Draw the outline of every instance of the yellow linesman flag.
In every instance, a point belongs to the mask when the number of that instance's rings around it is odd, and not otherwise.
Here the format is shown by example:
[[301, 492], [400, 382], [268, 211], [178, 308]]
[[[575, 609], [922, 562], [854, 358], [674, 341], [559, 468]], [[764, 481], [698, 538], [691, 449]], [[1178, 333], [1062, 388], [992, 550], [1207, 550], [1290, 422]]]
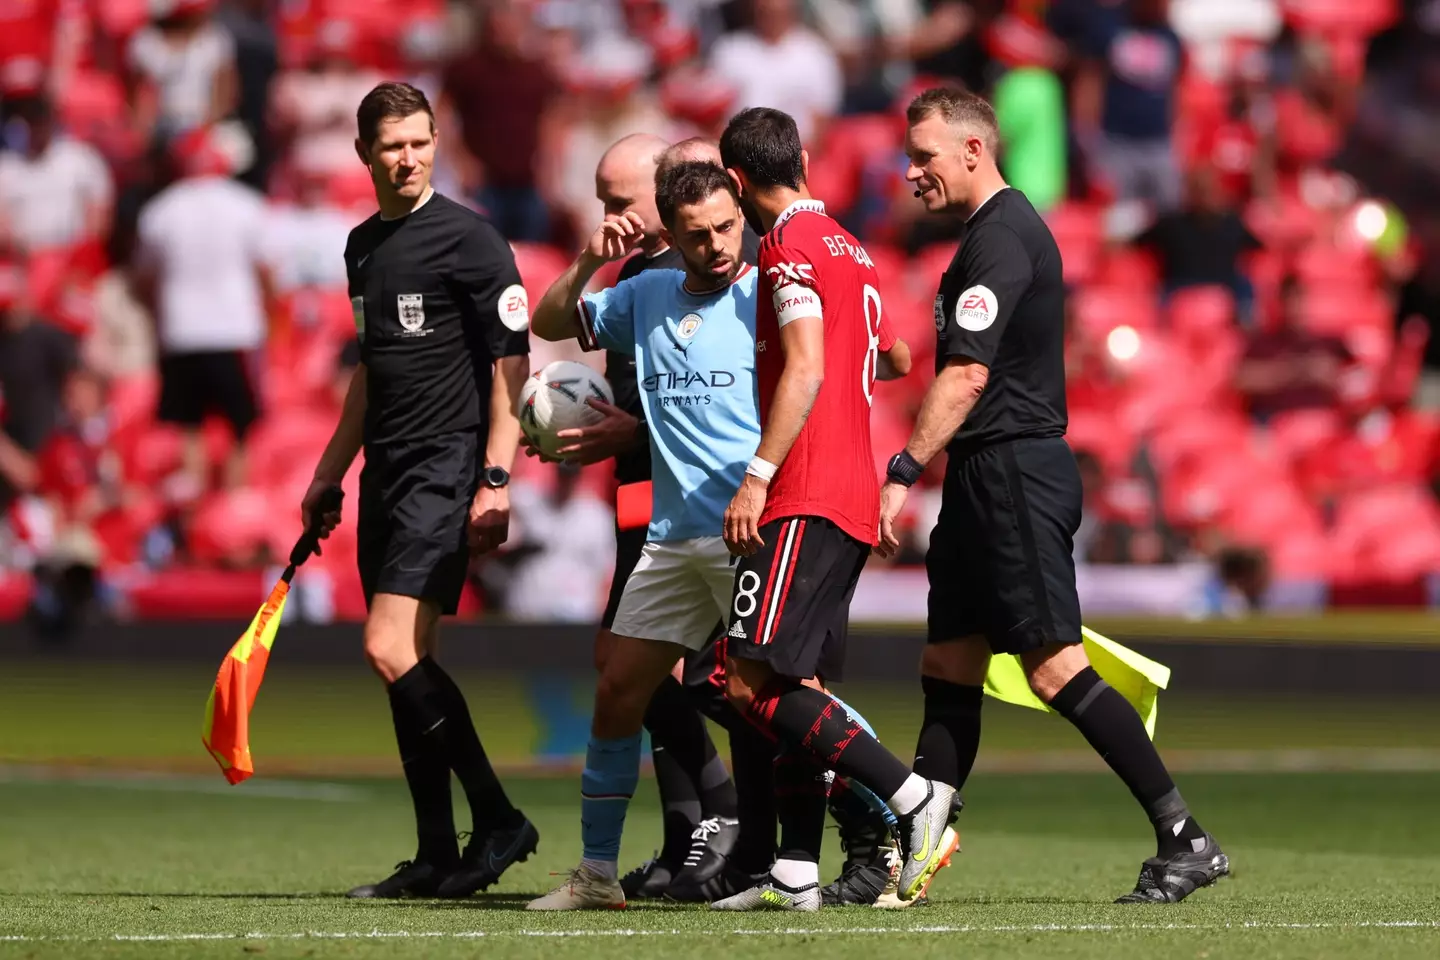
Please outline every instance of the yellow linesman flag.
[[[1087, 657], [1099, 676], [1129, 701], [1140, 715], [1152, 740], [1155, 734], [1159, 690], [1168, 688], [1171, 672], [1169, 668], [1087, 628], [1082, 627], [1083, 644]], [[997, 655], [992, 657], [985, 684], [985, 691], [993, 697], [1014, 704], [1044, 711], [1053, 712], [1030, 688], [1018, 656], [1012, 655]]]
[[264, 675], [270, 651], [280, 624], [288, 593], [289, 581], [281, 579], [277, 584], [245, 632], [223, 660], [207, 704], [201, 739], [231, 785], [238, 784], [255, 773], [248, 737], [249, 716]]

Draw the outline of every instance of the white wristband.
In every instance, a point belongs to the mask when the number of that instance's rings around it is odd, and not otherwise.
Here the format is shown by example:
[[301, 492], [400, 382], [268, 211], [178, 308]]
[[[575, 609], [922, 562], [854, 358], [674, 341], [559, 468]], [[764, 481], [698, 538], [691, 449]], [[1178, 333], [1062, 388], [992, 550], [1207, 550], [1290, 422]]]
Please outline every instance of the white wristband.
[[747, 464], [746, 473], [754, 476], [768, 483], [772, 480], [778, 469], [777, 465], [756, 456]]

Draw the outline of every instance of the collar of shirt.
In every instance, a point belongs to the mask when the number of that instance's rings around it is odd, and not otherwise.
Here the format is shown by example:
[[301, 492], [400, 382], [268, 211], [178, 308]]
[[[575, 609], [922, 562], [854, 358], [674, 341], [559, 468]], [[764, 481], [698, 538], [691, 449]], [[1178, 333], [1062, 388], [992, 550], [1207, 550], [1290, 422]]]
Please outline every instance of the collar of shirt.
[[414, 206], [406, 213], [398, 217], [392, 218], [381, 216], [382, 221], [391, 222], [391, 221], [403, 219], [416, 212], [428, 203], [434, 196], [436, 192], [433, 186], [427, 186], [426, 192]]
[[970, 222], [990, 200], [1005, 190], [1009, 189], [1009, 185], [1006, 184], [995, 190], [981, 202], [966, 220], [966, 224]]
[[779, 227], [795, 214], [802, 212], [815, 212], [823, 215], [826, 211], [823, 201], [811, 198], [807, 199], [803, 198], [795, 201], [785, 208], [777, 218], [771, 229]]

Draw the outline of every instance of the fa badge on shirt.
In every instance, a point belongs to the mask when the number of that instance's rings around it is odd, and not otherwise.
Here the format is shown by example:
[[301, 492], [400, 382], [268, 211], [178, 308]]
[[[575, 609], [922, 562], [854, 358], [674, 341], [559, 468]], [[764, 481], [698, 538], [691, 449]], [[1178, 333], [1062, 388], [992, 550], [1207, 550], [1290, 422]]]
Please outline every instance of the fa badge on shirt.
[[420, 331], [424, 325], [425, 319], [423, 300], [423, 294], [410, 294], [408, 295], [398, 295], [397, 300], [399, 321], [402, 327], [407, 331], [412, 333]]

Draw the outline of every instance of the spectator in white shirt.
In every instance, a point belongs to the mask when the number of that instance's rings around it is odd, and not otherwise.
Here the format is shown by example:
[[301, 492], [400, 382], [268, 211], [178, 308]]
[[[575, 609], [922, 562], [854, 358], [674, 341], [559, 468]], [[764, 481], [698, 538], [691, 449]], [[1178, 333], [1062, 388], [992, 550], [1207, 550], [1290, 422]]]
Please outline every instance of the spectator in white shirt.
[[6, 221], [9, 242], [26, 251], [71, 247], [90, 241], [103, 241], [108, 234], [114, 199], [112, 175], [100, 154], [87, 144], [58, 133], [49, 99], [40, 92], [9, 103], [12, 115], [24, 129], [17, 148], [0, 153], [0, 220]]
[[137, 293], [156, 321], [161, 385], [158, 419], [181, 426], [186, 432], [182, 495], [194, 495], [209, 485], [199, 429], [208, 414], [222, 415], [233, 429], [236, 442], [226, 473], [227, 486], [241, 486], [245, 472], [244, 441], [259, 412], [252, 375], [253, 363], [266, 338], [267, 306], [273, 291], [265, 261], [266, 204], [261, 194], [227, 176], [242, 165], [207, 129], [181, 136], [170, 152], [180, 178], [158, 194], [140, 213], [135, 270]]
[[843, 79], [837, 56], [821, 37], [800, 23], [795, 0], [752, 0], [753, 28], [721, 36], [711, 50], [711, 68], [737, 91], [736, 110], [752, 107], [771, 107], [785, 110], [795, 118], [802, 139], [813, 147], [827, 120], [838, 112], [843, 95]]
[[217, 122], [231, 115], [238, 105], [239, 92], [234, 39], [211, 18], [213, 0], [161, 0], [153, 4], [155, 19], [132, 36], [127, 51], [127, 78], [130, 82], [129, 102], [133, 104], [140, 132], [163, 143], [179, 133]]
[[329, 203], [327, 170], [301, 168], [295, 174], [296, 189], [295, 203], [287, 205], [271, 205], [264, 244], [277, 291], [281, 295], [305, 289], [344, 290], [348, 284], [344, 254], [349, 234], [355, 223], [355, 216]]

